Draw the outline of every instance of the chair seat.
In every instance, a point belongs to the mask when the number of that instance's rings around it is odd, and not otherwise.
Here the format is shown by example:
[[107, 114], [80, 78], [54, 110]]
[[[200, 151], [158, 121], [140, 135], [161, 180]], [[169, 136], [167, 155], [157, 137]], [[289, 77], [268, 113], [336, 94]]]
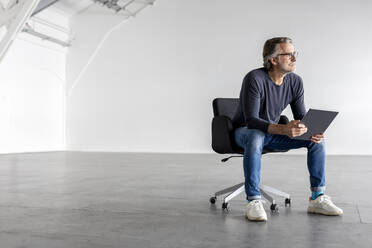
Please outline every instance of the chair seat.
[[[275, 149], [263, 148], [262, 154], [271, 153], [273, 153], [286, 152], [290, 150], [279, 150]], [[244, 155], [244, 150], [242, 149], [236, 149], [234, 153]]]
[[264, 148], [262, 154], [269, 153], [282, 152], [286, 152], [290, 150], [282, 150], [274, 149]]

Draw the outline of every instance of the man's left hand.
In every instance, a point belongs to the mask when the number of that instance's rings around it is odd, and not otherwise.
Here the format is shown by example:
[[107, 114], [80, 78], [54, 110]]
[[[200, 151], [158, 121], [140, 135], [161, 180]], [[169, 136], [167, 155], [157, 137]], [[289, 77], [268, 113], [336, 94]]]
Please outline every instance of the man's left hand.
[[311, 141], [315, 143], [321, 143], [324, 138], [324, 134], [322, 133], [314, 135], [311, 137]]

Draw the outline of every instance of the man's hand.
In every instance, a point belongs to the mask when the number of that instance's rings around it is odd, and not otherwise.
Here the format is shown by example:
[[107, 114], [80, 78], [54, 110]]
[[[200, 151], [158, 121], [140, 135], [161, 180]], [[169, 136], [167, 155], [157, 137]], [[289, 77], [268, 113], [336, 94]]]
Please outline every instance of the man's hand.
[[284, 131], [285, 135], [289, 136], [291, 138], [295, 137], [300, 136], [305, 133], [307, 132], [307, 127], [302, 123], [300, 123], [300, 120], [292, 120], [286, 125], [285, 126]]
[[311, 137], [311, 141], [315, 143], [321, 143], [324, 138], [324, 134], [322, 133], [315, 135]]

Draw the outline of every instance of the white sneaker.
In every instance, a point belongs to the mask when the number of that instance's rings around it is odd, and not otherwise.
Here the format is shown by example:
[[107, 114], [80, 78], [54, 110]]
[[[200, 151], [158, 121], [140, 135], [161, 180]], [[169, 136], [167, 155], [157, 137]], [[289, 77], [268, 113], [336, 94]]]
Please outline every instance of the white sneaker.
[[246, 216], [249, 220], [256, 221], [267, 221], [267, 215], [264, 209], [263, 204], [261, 199], [255, 199], [257, 200], [253, 200], [247, 204]]
[[311, 198], [309, 198], [309, 206], [307, 212], [310, 213], [314, 213], [326, 215], [341, 215], [343, 214], [343, 210], [339, 208], [332, 202], [330, 197], [326, 195], [320, 195], [320, 196], [315, 199], [316, 200], [311, 200]]

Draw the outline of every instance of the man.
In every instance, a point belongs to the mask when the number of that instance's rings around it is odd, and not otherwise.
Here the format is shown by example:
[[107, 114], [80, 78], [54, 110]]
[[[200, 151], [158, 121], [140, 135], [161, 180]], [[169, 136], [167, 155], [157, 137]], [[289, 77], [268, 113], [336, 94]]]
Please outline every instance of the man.
[[[267, 221], [267, 216], [262, 204], [259, 186], [260, 182], [261, 154], [263, 147], [271, 149], [285, 150], [306, 147], [308, 151], [307, 156], [307, 164], [310, 175], [310, 188], [312, 193], [309, 202], [308, 212], [329, 215], [340, 215], [344, 212], [332, 203], [330, 197], [324, 194], [325, 186], [325, 153], [324, 134], [313, 135], [310, 140], [297, 140], [292, 138], [307, 133], [307, 128], [300, 121], [306, 113], [304, 101], [304, 92], [302, 79], [294, 73], [297, 54], [290, 38], [284, 37], [278, 37], [267, 40], [264, 45], [263, 52], [264, 67], [249, 72], [244, 78], [240, 94], [239, 104], [233, 119], [235, 129], [234, 136], [236, 144], [245, 149], [243, 163], [245, 179], [245, 189], [248, 202], [246, 215], [249, 220], [260, 221]], [[282, 111], [290, 104], [294, 119], [286, 125], [278, 124]]]

